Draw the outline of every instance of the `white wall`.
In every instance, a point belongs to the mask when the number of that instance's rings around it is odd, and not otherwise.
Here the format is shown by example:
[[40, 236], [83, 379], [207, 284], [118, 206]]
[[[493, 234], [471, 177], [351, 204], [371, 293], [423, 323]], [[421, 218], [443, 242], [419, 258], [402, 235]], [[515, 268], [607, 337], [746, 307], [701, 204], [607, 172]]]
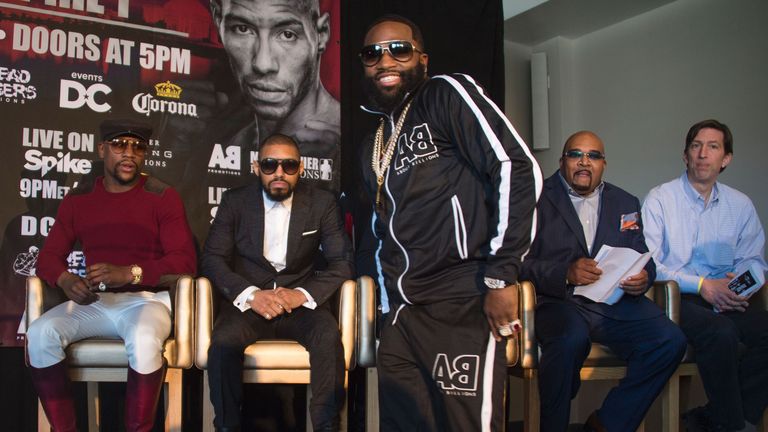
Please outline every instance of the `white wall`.
[[508, 41], [504, 41], [505, 57], [505, 113], [521, 137], [530, 147], [532, 142], [531, 95], [531, 85], [530, 65], [531, 47]]
[[[550, 59], [551, 86], [550, 95], [551, 149], [535, 153], [546, 176], [556, 169], [563, 141], [570, 133], [583, 129], [593, 130], [604, 139], [608, 159], [605, 179], [620, 186], [642, 199], [651, 187], [681, 174], [684, 168], [681, 158], [685, 134], [692, 123], [708, 118], [715, 118], [729, 125], [734, 135], [734, 161], [719, 179], [746, 193], [754, 202], [764, 226], [768, 223], [768, 177], [765, 165], [768, 160], [768, 136], [764, 127], [768, 122], [768, 26], [764, 25], [768, 14], [768, 2], [761, 0], [680, 0], [573, 40], [556, 38], [535, 47], [531, 51], [546, 51]], [[519, 56], [523, 49], [505, 54]]]
[[[682, 158], [685, 134], [693, 123], [708, 118], [715, 118], [729, 125], [734, 135], [734, 161], [719, 179], [751, 196], [764, 227], [768, 226], [768, 85], [768, 0], [678, 0], [670, 4], [575, 39], [556, 38], [531, 48], [509, 42], [507, 52], [507, 88], [507, 113], [514, 122], [529, 119], [523, 111], [530, 110], [530, 101], [513, 100], [517, 96], [530, 98], [530, 91], [521, 87], [525, 72], [521, 65], [530, 60], [530, 52], [547, 51], [550, 76], [550, 149], [534, 152], [546, 177], [557, 169], [563, 142], [572, 132], [584, 129], [594, 130], [605, 141], [608, 160], [605, 178], [643, 199], [651, 187], [680, 175], [684, 169]], [[583, 421], [616, 382], [584, 383], [580, 396], [572, 403], [572, 421]], [[511, 419], [522, 418], [521, 383], [512, 379], [510, 394], [513, 399]], [[690, 394], [685, 410], [705, 402], [700, 384]], [[652, 409], [647, 428], [654, 431], [659, 424], [658, 411]]]

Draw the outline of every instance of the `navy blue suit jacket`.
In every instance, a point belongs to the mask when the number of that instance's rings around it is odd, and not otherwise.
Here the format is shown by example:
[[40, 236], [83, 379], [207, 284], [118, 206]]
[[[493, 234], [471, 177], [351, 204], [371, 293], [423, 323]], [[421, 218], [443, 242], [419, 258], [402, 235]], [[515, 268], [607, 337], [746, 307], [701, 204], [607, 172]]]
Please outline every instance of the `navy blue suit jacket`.
[[[581, 223], [560, 176], [557, 172], [545, 180], [541, 198], [537, 205], [537, 234], [528, 254], [524, 260], [521, 273], [521, 280], [531, 280], [535, 285], [538, 303], [551, 302], [574, 301], [601, 315], [620, 320], [638, 320], [660, 315], [664, 312], [645, 296], [634, 296], [626, 294], [614, 305], [593, 302], [580, 296], [573, 296], [573, 285], [566, 284], [567, 271], [571, 263], [582, 257], [594, 257], [603, 245], [631, 248], [641, 253], [648, 251], [642, 231], [639, 200], [624, 190], [606, 182], [602, 193], [598, 225], [591, 254], [588, 250]], [[622, 215], [636, 213], [641, 229], [621, 230]], [[645, 265], [651, 287], [656, 275], [655, 265], [652, 259]]]

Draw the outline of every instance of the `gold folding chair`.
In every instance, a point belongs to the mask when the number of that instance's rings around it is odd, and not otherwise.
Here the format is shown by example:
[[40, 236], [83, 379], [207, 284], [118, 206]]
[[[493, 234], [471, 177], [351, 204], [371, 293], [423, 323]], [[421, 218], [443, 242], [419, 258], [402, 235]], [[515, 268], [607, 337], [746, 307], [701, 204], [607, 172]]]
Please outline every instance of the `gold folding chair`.
[[[698, 376], [698, 369], [695, 360], [693, 348], [689, 345], [683, 360], [675, 373], [670, 379], [668, 385], [669, 393], [665, 392], [663, 401], [663, 432], [675, 432], [679, 430], [680, 420], [680, 414], [681, 388], [689, 388], [693, 377]], [[765, 284], [752, 298], [751, 302], [762, 306], [764, 310], [768, 310], [768, 284]], [[763, 414], [762, 420], [757, 426], [757, 432], [768, 432], [768, 406]]]
[[[294, 340], [261, 340], [245, 348], [243, 383], [307, 384], [307, 409], [310, 401], [310, 371], [309, 354], [304, 347]], [[213, 409], [210, 399], [210, 390], [207, 371], [208, 355], [216, 309], [214, 303], [217, 297], [210, 282], [206, 277], [197, 278], [196, 342], [195, 357], [195, 365], [204, 371], [203, 418], [203, 432], [213, 431]], [[355, 300], [356, 283], [349, 279], [342, 285], [339, 295], [339, 325], [344, 353], [345, 375], [344, 385], [346, 390], [348, 383], [348, 371], [355, 367], [355, 358], [354, 351], [357, 313]], [[346, 399], [340, 416], [341, 422], [341, 430], [347, 430], [347, 404]], [[311, 418], [307, 414], [307, 430], [312, 431]]]
[[[519, 337], [519, 345], [520, 361], [510, 369], [510, 375], [523, 379], [524, 407], [524, 431], [529, 432], [539, 432], [540, 420], [537, 368], [539, 357], [539, 348], [535, 335], [535, 324], [534, 319], [536, 303], [536, 295], [533, 283], [523, 281], [519, 304], [519, 314], [522, 325], [522, 331]], [[620, 379], [626, 375], [626, 365], [604, 346], [593, 342], [591, 350], [580, 372], [581, 381], [597, 380]], [[645, 294], [665, 310], [666, 315], [675, 323], [679, 323], [679, 288], [676, 282], [658, 282]], [[674, 396], [670, 391], [672, 386], [669, 382], [661, 394], [665, 422], [674, 420], [668, 415], [673, 411], [672, 400]], [[645, 430], [643, 423], [637, 431]]]
[[[182, 431], [182, 369], [189, 369], [193, 363], [193, 328], [194, 294], [193, 279], [189, 276], [181, 276], [176, 283], [174, 303], [174, 319], [172, 333], [164, 344], [164, 354], [168, 367], [165, 378], [166, 387], [163, 400], [166, 415], [165, 424], [165, 431]], [[75, 382], [87, 382], [88, 416], [88, 431], [98, 431], [101, 422], [100, 415], [100, 402], [98, 392], [98, 382], [126, 382], [127, 376], [128, 360], [123, 340], [90, 338], [70, 344], [66, 351], [70, 379]], [[60, 303], [67, 300], [61, 289], [48, 287], [40, 278], [33, 276], [27, 278], [26, 319], [27, 327], [47, 310]], [[38, 401], [38, 431], [50, 431], [50, 426], [41, 404]]]

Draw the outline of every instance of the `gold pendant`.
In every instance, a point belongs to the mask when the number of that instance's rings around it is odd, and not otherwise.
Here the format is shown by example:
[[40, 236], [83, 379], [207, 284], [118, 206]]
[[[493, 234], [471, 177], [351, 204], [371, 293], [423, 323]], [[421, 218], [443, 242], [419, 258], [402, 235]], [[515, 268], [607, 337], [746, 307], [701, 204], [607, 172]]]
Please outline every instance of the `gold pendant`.
[[381, 207], [381, 193], [383, 182], [383, 177], [379, 177], [378, 179], [377, 177], [377, 184], [376, 203], [376, 207], [379, 208]]

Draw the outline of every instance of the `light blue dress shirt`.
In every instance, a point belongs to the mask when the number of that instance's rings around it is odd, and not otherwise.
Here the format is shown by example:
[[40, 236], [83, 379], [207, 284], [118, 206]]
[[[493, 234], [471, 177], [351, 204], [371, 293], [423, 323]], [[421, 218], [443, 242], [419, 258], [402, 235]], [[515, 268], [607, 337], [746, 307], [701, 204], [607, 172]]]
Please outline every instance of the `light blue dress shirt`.
[[764, 274], [768, 267], [764, 258], [765, 235], [760, 220], [750, 199], [744, 194], [719, 182], [715, 183], [708, 202], [693, 188], [685, 172], [678, 178], [653, 188], [645, 199], [642, 208], [644, 231], [647, 245], [652, 252], [657, 268], [657, 280], [675, 280], [680, 286], [682, 293], [697, 294], [700, 276], [709, 279], [726, 278], [727, 271], [739, 274], [752, 266], [763, 271], [758, 277], [765, 279]]

